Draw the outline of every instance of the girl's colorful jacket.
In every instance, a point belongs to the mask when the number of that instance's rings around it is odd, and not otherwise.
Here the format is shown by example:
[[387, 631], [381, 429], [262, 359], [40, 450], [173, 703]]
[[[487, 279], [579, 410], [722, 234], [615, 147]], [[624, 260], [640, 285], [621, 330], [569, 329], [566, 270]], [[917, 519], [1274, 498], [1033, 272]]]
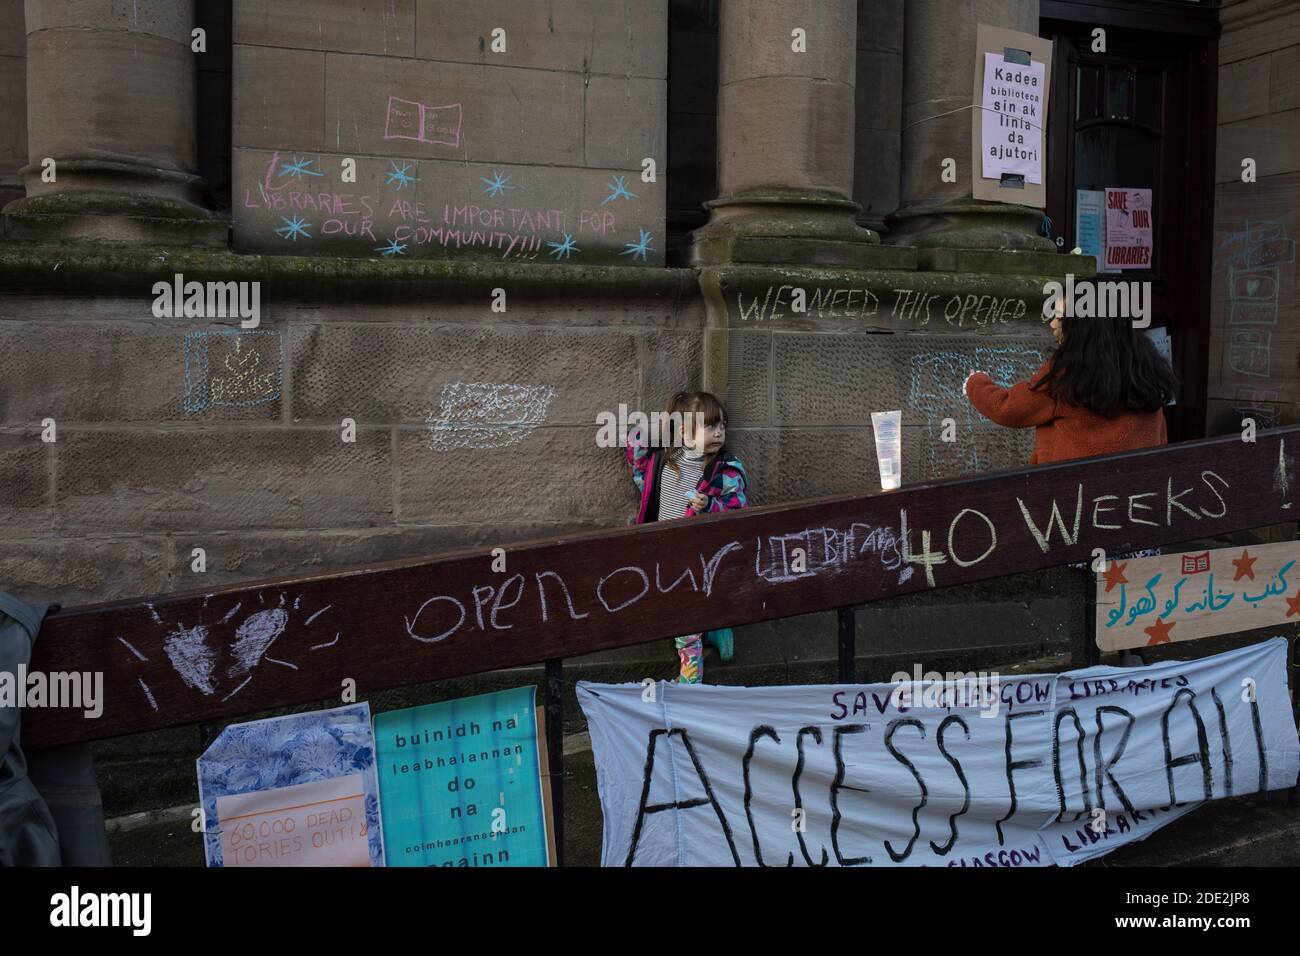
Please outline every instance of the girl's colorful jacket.
[[[709, 498], [706, 514], [744, 508], [748, 505], [746, 491], [747, 479], [742, 463], [724, 446], [718, 453], [695, 489]], [[645, 523], [658, 520], [658, 490], [665, 461], [664, 449], [652, 449], [642, 438], [639, 428], [630, 435], [626, 449], [626, 458], [634, 482], [642, 497], [636, 523]], [[688, 506], [686, 517], [697, 513]]]

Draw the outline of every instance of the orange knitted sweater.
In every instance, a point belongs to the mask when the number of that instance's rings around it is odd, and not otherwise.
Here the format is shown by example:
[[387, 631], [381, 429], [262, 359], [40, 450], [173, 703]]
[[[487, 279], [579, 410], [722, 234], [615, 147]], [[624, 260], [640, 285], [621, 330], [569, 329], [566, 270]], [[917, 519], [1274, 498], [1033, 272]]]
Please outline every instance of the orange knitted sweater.
[[1053, 399], [1045, 390], [1033, 390], [1031, 386], [1039, 382], [1049, 369], [1050, 360], [1043, 364], [1028, 382], [1020, 382], [1007, 389], [1000, 388], [983, 371], [971, 377], [966, 388], [968, 398], [979, 412], [996, 424], [1016, 428], [1035, 426], [1035, 447], [1029, 463], [1040, 464], [1167, 444], [1166, 424], [1162, 409], [1147, 413], [1137, 413], [1124, 410], [1112, 417], [1103, 417], [1087, 409]]

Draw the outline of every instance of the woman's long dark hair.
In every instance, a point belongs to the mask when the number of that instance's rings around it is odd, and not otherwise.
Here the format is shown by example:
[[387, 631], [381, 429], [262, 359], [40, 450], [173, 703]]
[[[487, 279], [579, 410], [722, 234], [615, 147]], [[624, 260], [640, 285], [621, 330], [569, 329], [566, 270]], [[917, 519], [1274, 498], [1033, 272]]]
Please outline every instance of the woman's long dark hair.
[[1109, 417], [1125, 409], [1134, 412], [1151, 412], [1162, 408], [1177, 394], [1179, 379], [1148, 337], [1132, 327], [1131, 319], [1118, 317], [1088, 318], [1067, 315], [1061, 318], [1063, 340], [1052, 354], [1048, 372], [1032, 388], [1045, 389], [1053, 399], [1088, 409], [1099, 415]]

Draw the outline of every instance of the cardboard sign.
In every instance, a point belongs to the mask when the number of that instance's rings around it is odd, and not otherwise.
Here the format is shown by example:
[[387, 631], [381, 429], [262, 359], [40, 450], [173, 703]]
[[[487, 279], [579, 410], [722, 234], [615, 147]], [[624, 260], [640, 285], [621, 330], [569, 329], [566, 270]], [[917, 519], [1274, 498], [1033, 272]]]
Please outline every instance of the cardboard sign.
[[1285, 542], [1110, 562], [1106, 571], [1097, 575], [1097, 645], [1104, 651], [1177, 642], [1283, 624], [1300, 624], [1300, 542]]
[[1152, 189], [1106, 188], [1106, 233], [1105, 268], [1107, 270], [1151, 269], [1153, 244], [1152, 207]]
[[1096, 667], [1047, 675], [962, 675], [968, 685], [949, 675], [895, 684], [759, 687], [659, 684], [651, 701], [642, 684], [578, 684], [578, 697], [589, 722], [604, 820], [603, 864], [623, 866], [1071, 866], [1141, 839], [1208, 800], [1294, 786], [1300, 754], [1286, 680], [1287, 640], [1279, 638], [1197, 661], [1171, 661], [1140, 668]]
[[228, 725], [197, 761], [200, 801], [203, 811], [206, 859], [209, 866], [384, 866], [379, 823], [379, 793], [374, 764], [375, 749], [368, 704], [363, 702], [336, 708]]
[[265, 791], [216, 797], [216, 806], [221, 825], [221, 857], [224, 866], [261, 866], [280, 867], [303, 866], [370, 866], [365, 810], [364, 774], [358, 773]]
[[1042, 208], [1046, 207], [1046, 135], [1052, 55], [1052, 42], [1032, 35], [981, 24], [977, 28], [976, 54], [973, 72], [973, 99], [971, 112], [972, 172], [972, 195], [974, 199], [992, 200]]
[[375, 725], [385, 847], [390, 866], [547, 866], [555, 862], [548, 816], [551, 806], [547, 776], [544, 723], [535, 703], [535, 687], [525, 687], [378, 715]]

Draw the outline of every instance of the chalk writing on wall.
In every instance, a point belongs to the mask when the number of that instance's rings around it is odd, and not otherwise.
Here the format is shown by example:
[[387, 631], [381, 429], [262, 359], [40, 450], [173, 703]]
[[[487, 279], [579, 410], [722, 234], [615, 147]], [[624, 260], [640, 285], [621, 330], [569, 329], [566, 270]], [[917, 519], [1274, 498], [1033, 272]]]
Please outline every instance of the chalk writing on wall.
[[1220, 251], [1229, 250], [1220, 262], [1228, 268], [1227, 285], [1229, 306], [1228, 333], [1225, 348], [1225, 360], [1230, 369], [1242, 376], [1267, 379], [1271, 377], [1273, 335], [1278, 322], [1279, 292], [1282, 267], [1293, 266], [1295, 259], [1295, 240], [1286, 236], [1282, 225], [1276, 221], [1248, 222], [1244, 230], [1229, 234], [1220, 245]]
[[431, 448], [438, 451], [468, 448], [482, 449], [506, 447], [520, 442], [545, 420], [555, 390], [548, 386], [487, 383], [451, 383], [443, 387], [438, 412], [431, 412], [427, 419], [431, 440]]
[[250, 406], [276, 400], [280, 397], [283, 368], [283, 342], [281, 333], [276, 330], [243, 331], [235, 330], [206, 330], [188, 333], [184, 341], [184, 411], [201, 412], [215, 406]]
[[1276, 388], [1263, 388], [1241, 385], [1237, 385], [1234, 395], [1234, 410], [1240, 419], [1250, 418], [1254, 420], [1257, 428], [1272, 428], [1279, 424], [1277, 407], [1271, 403], [1281, 402], [1281, 392]]
[[[947, 351], [913, 355], [908, 408], [925, 416], [925, 435], [923, 457], [924, 476], [930, 477], [942, 474], [962, 474], [981, 470], [982, 464], [978, 444], [973, 438], [975, 429], [987, 427], [985, 421], [973, 408], [963, 392], [963, 385], [968, 373], [975, 370], [986, 371], [998, 385], [1008, 387], [1018, 381], [1028, 379], [1044, 361], [1045, 355], [1040, 349], [1014, 347], [979, 347], [975, 348], [973, 359], [969, 352]], [[942, 423], [945, 418], [953, 418], [959, 430], [955, 441], [942, 441]]]
[[661, 186], [629, 187], [630, 177], [593, 170], [572, 171], [578, 187], [565, 186], [561, 202], [554, 199], [556, 170], [494, 168], [485, 176], [480, 168], [422, 160], [365, 157], [357, 159], [357, 183], [341, 183], [319, 170], [332, 168], [331, 161], [318, 156], [294, 156], [288, 161], [280, 151], [259, 155], [246, 150], [237, 155], [240, 200], [235, 232], [241, 244], [280, 252], [289, 243], [297, 254], [350, 254], [376, 258], [470, 256], [528, 260], [660, 264], [664, 257], [654, 236], [663, 223], [657, 197], [642, 195]]
[[[788, 616], [1088, 559], [1095, 547], [1115, 555], [1142, 545], [1164, 545], [1277, 523], [1293, 511], [1296, 488], [1294, 439], [1299, 427], [1261, 434], [1255, 444], [1241, 444], [1239, 436], [1167, 446], [1144, 453], [1140, 467], [1117, 467], [1114, 460], [1086, 460], [977, 480], [945, 482], [784, 507], [735, 512], [729, 518], [612, 532], [599, 548], [590, 536], [515, 544], [507, 572], [494, 571], [487, 548], [446, 558], [386, 563], [362, 574], [319, 575], [226, 589], [217, 597], [177, 595], [156, 606], [124, 603], [106, 608], [89, 625], [62, 614], [52, 619], [33, 660], [48, 671], [75, 657], [104, 670], [104, 716], [116, 732], [155, 729], [201, 706], [214, 716], [332, 697], [349, 675], [380, 683], [449, 677], [619, 646], [639, 627], [661, 636], [688, 632], [693, 625], [732, 626], [750, 620]], [[237, 629], [250, 614], [283, 606], [289, 618], [233, 700], [219, 702], [239, 686], [230, 676]], [[208, 644], [220, 648], [209, 669], [212, 696], [182, 681], [162, 647], [169, 633], [205, 624]], [[79, 714], [51, 714], [29, 727], [33, 740], [69, 743], [93, 732]], [[792, 534], [818, 551], [812, 576], [776, 581], [808, 569], [783, 562]], [[879, 527], [891, 530], [901, 567], [879, 533], [869, 549], [862, 546]], [[412, 646], [429, 650], [419, 657], [420, 675], [410, 676]], [[366, 653], [353, 653], [355, 632], [366, 633]], [[162, 714], [155, 712], [137, 678], [143, 678]], [[903, 566], [915, 571], [904, 583]]]
[[[952, 582], [950, 575], [987, 561], [1005, 562], [1007, 554], [1026, 548], [1057, 555], [1081, 541], [1123, 540], [1153, 521], [1189, 534], [1206, 518], [1222, 518], [1228, 512], [1229, 482], [1212, 469], [1198, 466], [1193, 477], [1156, 476], [1136, 487], [1121, 473], [1108, 482], [1080, 482], [1071, 489], [1038, 496], [1007, 493], [1013, 507], [988, 514], [963, 501], [951, 504], [952, 518], [921, 526], [900, 508], [897, 527], [852, 520], [789, 534], [764, 534], [731, 540], [668, 560], [629, 554], [580, 571], [580, 584], [570, 585], [576, 575], [561, 569], [489, 575], [432, 593], [404, 616], [406, 632], [417, 642], [433, 644], [467, 633], [492, 634], [527, 624], [546, 626], [551, 620], [578, 621], [627, 611], [652, 593], [677, 593], [686, 607], [712, 596], [720, 574], [728, 575], [728, 588], [779, 587], [798, 577], [813, 586], [846, 575], [878, 581], [886, 592], [909, 581], [898, 572], [909, 565], [921, 571], [929, 588]], [[833, 555], [811, 560], [803, 572], [795, 572], [782, 558], [794, 545]], [[1149, 499], [1153, 518], [1144, 517], [1142, 499]]]
[[[735, 310], [742, 323], [808, 318], [875, 318], [922, 327], [941, 319], [956, 328], [1007, 325], [1025, 318], [1029, 307], [1024, 298], [955, 293], [934, 293], [895, 288], [885, 289], [832, 287], [810, 284], [805, 287], [786, 285], [768, 287], [761, 295], [750, 297], [738, 290], [735, 296]], [[793, 312], [793, 304], [799, 287], [804, 290], [806, 312]]]

